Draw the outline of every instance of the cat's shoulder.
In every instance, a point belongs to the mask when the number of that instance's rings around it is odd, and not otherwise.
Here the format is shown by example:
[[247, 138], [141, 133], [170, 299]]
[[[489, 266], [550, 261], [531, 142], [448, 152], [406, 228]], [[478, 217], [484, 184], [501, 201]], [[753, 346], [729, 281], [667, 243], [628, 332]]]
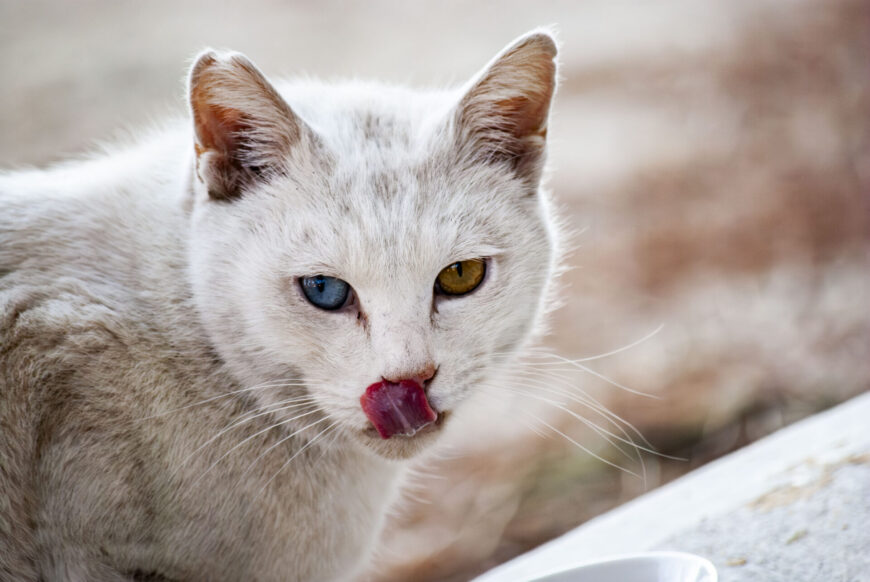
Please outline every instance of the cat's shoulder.
[[131, 131], [96, 146], [88, 153], [42, 167], [0, 168], [0, 209], [19, 209], [13, 217], [0, 212], [0, 227], [52, 208], [74, 208], [114, 197], [122, 197], [127, 194], [160, 198], [162, 185], [179, 179], [179, 170], [185, 168], [192, 151], [190, 131], [183, 119], [171, 119], [161, 124], [141, 131]]
[[185, 219], [185, 181], [190, 179], [188, 166], [189, 132], [178, 125], [165, 127], [161, 131], [145, 132], [140, 140], [103, 146], [99, 153], [44, 168], [0, 172], [0, 276], [22, 270], [30, 271], [32, 277], [87, 277], [89, 273], [100, 279], [122, 278], [133, 262], [146, 259], [149, 252], [174, 243], [173, 230]]
[[[5, 348], [0, 355], [8, 364], [12, 359], [59, 357], [59, 361], [70, 362], [135, 342], [144, 330], [132, 328], [150, 317], [151, 305], [161, 304], [160, 297], [148, 297], [141, 287], [156, 288], [155, 294], [176, 295], [179, 284], [171, 279], [183, 271], [183, 245], [179, 231], [185, 220], [181, 186], [185, 177], [177, 158], [185, 153], [185, 133], [171, 128], [162, 132], [150, 134], [137, 143], [106, 146], [101, 153], [47, 168], [0, 172], [0, 344]], [[153, 282], [159, 278], [167, 279], [159, 287]]]

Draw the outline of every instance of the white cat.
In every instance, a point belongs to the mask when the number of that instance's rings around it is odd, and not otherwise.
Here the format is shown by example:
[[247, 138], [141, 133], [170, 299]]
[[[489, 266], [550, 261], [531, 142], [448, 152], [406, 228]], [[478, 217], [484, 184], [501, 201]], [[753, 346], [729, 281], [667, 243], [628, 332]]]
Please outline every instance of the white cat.
[[534, 31], [513, 42], [463, 89], [422, 91], [372, 84], [270, 83], [243, 55], [206, 51], [197, 58], [190, 75], [191, 123], [177, 123], [126, 148], [45, 170], [0, 175], [0, 580], [327, 580], [351, 578], [368, 557], [405, 460], [428, 448], [453, 423], [479, 384], [502, 375], [538, 325], [556, 261], [556, 234], [545, 193], [540, 190], [549, 107], [555, 88], [555, 42], [546, 31]]

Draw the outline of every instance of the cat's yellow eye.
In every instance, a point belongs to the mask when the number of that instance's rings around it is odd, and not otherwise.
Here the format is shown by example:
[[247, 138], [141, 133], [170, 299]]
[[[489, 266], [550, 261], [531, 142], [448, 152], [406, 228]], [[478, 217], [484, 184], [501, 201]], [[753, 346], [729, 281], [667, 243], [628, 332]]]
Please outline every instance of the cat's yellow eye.
[[486, 270], [486, 261], [483, 259], [472, 259], [454, 263], [443, 269], [439, 274], [436, 280], [436, 290], [444, 294], [456, 296], [469, 293], [478, 287], [483, 280]]

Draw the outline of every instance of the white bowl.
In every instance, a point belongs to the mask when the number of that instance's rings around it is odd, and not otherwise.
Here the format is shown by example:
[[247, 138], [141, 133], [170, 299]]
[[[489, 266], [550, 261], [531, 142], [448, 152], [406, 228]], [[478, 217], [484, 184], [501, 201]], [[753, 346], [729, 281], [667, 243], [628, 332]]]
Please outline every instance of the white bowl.
[[583, 564], [536, 578], [531, 582], [717, 582], [718, 576], [715, 568], [708, 560], [692, 554], [677, 552], [652, 552], [615, 557]]

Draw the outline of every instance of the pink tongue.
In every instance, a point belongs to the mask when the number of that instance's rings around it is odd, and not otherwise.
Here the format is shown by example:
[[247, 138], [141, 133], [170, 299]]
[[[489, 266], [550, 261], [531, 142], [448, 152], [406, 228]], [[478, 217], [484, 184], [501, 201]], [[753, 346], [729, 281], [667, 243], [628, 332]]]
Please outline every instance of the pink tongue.
[[382, 438], [387, 439], [395, 435], [413, 436], [419, 429], [436, 420], [437, 415], [430, 406], [423, 389], [418, 383], [412, 380], [403, 380], [398, 383], [383, 381], [370, 385], [360, 399], [362, 409]]

